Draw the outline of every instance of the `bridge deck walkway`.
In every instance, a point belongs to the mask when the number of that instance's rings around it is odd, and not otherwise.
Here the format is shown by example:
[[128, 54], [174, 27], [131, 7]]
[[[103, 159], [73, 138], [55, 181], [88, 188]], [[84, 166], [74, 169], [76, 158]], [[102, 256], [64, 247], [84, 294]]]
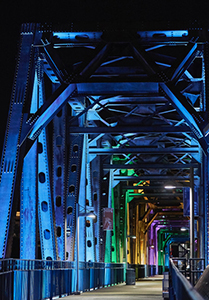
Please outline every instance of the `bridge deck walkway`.
[[135, 299], [143, 300], [141, 299], [148, 300], [162, 300], [162, 276], [155, 276], [151, 277], [137, 281], [135, 285], [127, 285], [124, 283], [114, 286], [107, 287], [83, 293], [80, 295], [72, 295], [62, 298], [68, 300], [91, 300], [114, 299], [130, 299], [137, 300]]

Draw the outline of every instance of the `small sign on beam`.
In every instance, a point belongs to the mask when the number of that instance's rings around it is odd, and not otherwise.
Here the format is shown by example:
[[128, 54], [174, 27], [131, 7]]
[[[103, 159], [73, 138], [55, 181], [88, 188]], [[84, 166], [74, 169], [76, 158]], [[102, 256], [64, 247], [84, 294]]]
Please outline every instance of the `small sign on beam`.
[[103, 230], [113, 230], [113, 208], [103, 208]]

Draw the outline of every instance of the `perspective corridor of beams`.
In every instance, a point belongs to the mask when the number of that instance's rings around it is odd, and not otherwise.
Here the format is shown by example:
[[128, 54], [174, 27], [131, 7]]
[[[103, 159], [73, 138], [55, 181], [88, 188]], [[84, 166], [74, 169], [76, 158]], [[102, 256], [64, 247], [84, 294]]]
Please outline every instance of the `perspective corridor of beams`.
[[[18, 210], [18, 201], [20, 192], [20, 258], [35, 258], [39, 239], [42, 259], [74, 259], [76, 219], [75, 202], [86, 211], [93, 210], [97, 216], [97, 221], [81, 218], [80, 225], [80, 259], [84, 261], [125, 261], [125, 241], [128, 235], [138, 235], [136, 227], [140, 225], [129, 219], [137, 215], [140, 222], [141, 241], [152, 226], [164, 229], [169, 226], [180, 229], [183, 225], [188, 227], [188, 214], [183, 212], [183, 191], [190, 186], [190, 175], [194, 173], [194, 183], [198, 190], [201, 182], [201, 172], [200, 165], [207, 150], [207, 135], [208, 125], [204, 117], [205, 109], [203, 59], [203, 46], [201, 40], [196, 40], [188, 30], [122, 31], [76, 31], [30, 24], [24, 24], [21, 35], [20, 64], [16, 75], [17, 85], [14, 89], [12, 101], [20, 106], [11, 105], [10, 110], [14, 117], [21, 117], [16, 129], [12, 128], [12, 117], [8, 125], [2, 164], [0, 194], [4, 196], [2, 207], [5, 213], [0, 223], [5, 235], [1, 237], [0, 245], [2, 258], [10, 253], [13, 212]], [[113, 236], [103, 227], [101, 210], [106, 208], [114, 208], [114, 223]], [[40, 237], [37, 239], [37, 227], [34, 215], [29, 221], [25, 213], [26, 208], [38, 215]], [[27, 251], [25, 241], [29, 235], [33, 235], [32, 241]], [[163, 187], [169, 184], [176, 186], [171, 191]], [[27, 192], [32, 199], [31, 203], [26, 202]], [[22, 183], [20, 188], [18, 175], [22, 174]], [[16, 135], [16, 141], [7, 141]], [[142, 257], [139, 261], [132, 257], [132, 261], [143, 262]], [[37, 190], [35, 179], [37, 175], [38, 181]], [[32, 180], [34, 188], [28, 183]], [[33, 160], [33, 167], [28, 167]], [[126, 217], [128, 229], [126, 233]], [[29, 231], [28, 222], [31, 226]]]

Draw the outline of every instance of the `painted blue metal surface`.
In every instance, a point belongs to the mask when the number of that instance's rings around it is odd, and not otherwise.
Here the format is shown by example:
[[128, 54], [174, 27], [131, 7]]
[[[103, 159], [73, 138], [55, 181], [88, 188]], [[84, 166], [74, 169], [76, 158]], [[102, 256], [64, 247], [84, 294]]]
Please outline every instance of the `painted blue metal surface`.
[[[125, 249], [120, 256], [112, 246], [112, 231], [104, 232], [101, 216], [102, 208], [115, 206], [115, 232], [119, 227], [125, 240], [126, 230], [125, 226], [120, 226], [120, 217], [126, 218], [125, 213], [117, 215], [119, 208], [119, 195], [117, 205], [112, 205], [112, 190], [117, 184], [122, 197], [122, 187], [128, 180], [130, 185], [140, 180], [147, 181], [152, 185], [153, 181], [178, 180], [182, 181], [189, 180], [187, 166], [195, 163], [195, 184], [200, 185], [200, 177], [206, 176], [203, 186], [207, 186], [208, 161], [201, 162], [204, 170], [200, 176], [199, 162], [200, 162], [200, 145], [207, 155], [207, 111], [203, 80], [202, 41], [192, 44], [188, 30], [153, 30], [137, 31], [134, 38], [126, 32], [79, 31], [59, 30], [38, 25], [22, 32], [22, 40], [16, 77], [8, 122], [2, 159], [0, 194], [2, 200], [0, 227], [1, 231], [0, 240], [1, 258], [10, 252], [7, 245], [10, 222], [16, 219], [10, 215], [19, 196], [17, 170], [23, 170], [20, 207], [21, 221], [21, 258], [37, 258], [36, 251], [39, 233], [40, 237], [42, 258], [76, 261], [76, 241], [75, 232], [77, 224], [75, 206], [79, 204], [79, 213], [93, 210], [97, 216], [97, 223], [89, 219], [81, 218], [79, 228], [81, 269], [86, 269], [85, 262], [98, 262], [120, 260], [123, 256]], [[88, 273], [80, 270], [80, 278], [101, 275], [108, 282], [111, 271], [94, 271], [89, 267]], [[208, 244], [207, 230], [208, 212], [200, 216], [206, 237], [203, 245]], [[113, 158], [124, 159], [117, 170], [112, 167], [107, 168]], [[53, 285], [53, 280], [45, 268], [42, 274], [45, 281]], [[119, 248], [121, 235], [113, 233], [114, 243]], [[40, 288], [46, 297], [50, 295], [49, 286]], [[203, 189], [205, 209], [208, 207], [208, 197]], [[28, 290], [23, 273], [19, 279]], [[27, 148], [28, 154], [24, 153], [24, 144], [34, 145]], [[132, 175], [127, 172], [129, 163], [131, 164]], [[93, 279], [85, 286], [94, 286]], [[39, 231], [37, 228], [36, 215], [38, 213]], [[21, 146], [21, 160], [17, 160]], [[58, 292], [56, 283], [53, 296]], [[143, 199], [153, 204], [153, 199]], [[30, 245], [28, 246], [30, 229], [31, 233]], [[127, 164], [124, 173], [122, 165]], [[25, 154], [24, 162], [22, 166], [22, 158]], [[155, 202], [155, 209], [160, 206]], [[62, 277], [64, 282], [69, 279]]]
[[94, 207], [94, 211], [97, 217], [97, 222], [93, 223], [94, 228], [95, 248], [95, 261], [97, 262], [102, 261], [101, 256], [101, 226], [98, 224], [101, 224], [101, 180], [100, 182], [101, 174], [101, 161], [100, 157], [95, 157], [91, 162], [91, 190], [92, 196], [91, 194], [92, 200], [92, 206]]
[[[86, 151], [87, 143], [87, 136], [85, 135], [83, 139], [82, 151], [81, 160], [80, 181], [78, 186], [79, 190], [78, 195], [78, 207], [79, 211], [78, 212], [78, 217], [83, 211], [85, 214], [86, 210], [86, 195], [87, 197], [86, 188], [86, 179], [87, 181], [86, 173], [86, 169], [87, 155]], [[79, 259], [82, 263], [86, 261], [86, 246], [87, 248], [86, 241], [86, 219], [86, 217], [79, 218]]]
[[31, 58], [34, 50], [32, 46], [34, 39], [34, 29], [32, 25], [31, 31], [21, 35], [21, 42], [20, 40], [21, 48], [18, 58], [18, 63], [15, 78], [8, 119], [3, 151], [1, 163], [0, 186], [1, 209], [0, 230], [1, 228], [0, 241], [0, 257], [4, 258], [9, 247], [8, 242], [8, 236], [10, 227], [11, 215], [13, 207], [15, 201], [14, 196], [14, 191], [16, 180], [17, 165], [19, 156], [19, 141], [21, 132], [23, 108], [24, 103], [27, 99], [26, 94], [29, 83], [28, 79], [31, 75], [31, 70], [33, 61]]
[[43, 128], [50, 122], [55, 115], [57, 113], [58, 113], [62, 106], [72, 97], [76, 90], [76, 86], [74, 84], [70, 84], [56, 99], [52, 104], [50, 102], [48, 105], [41, 115], [34, 124], [33, 124], [28, 137], [29, 138], [33, 140], [37, 138], [37, 137], [40, 133], [42, 129]]
[[[38, 165], [37, 169], [38, 173], [38, 182], [37, 186], [38, 190], [38, 211], [39, 229], [40, 235], [41, 253], [42, 259], [53, 260], [57, 260], [57, 253], [55, 235], [54, 228], [53, 205], [52, 195], [51, 190], [50, 175], [48, 155], [48, 146], [46, 133], [46, 129], [43, 128], [38, 138], [38, 142], [41, 149], [38, 154]], [[41, 76], [39, 84], [39, 93], [38, 95], [39, 107], [43, 105], [44, 101], [44, 90], [43, 79]]]
[[[36, 259], [37, 243], [37, 190], [36, 186], [37, 180], [37, 140], [35, 142], [27, 154], [24, 159], [23, 165], [22, 178], [21, 190], [20, 213], [20, 259]], [[37, 72], [35, 72], [33, 88], [32, 98], [30, 110], [30, 114], [35, 114], [38, 108], [38, 79]]]
[[[96, 220], [88, 217], [86, 217], [86, 261], [89, 262], [94, 262], [99, 260], [96, 260], [95, 241], [94, 226], [94, 222], [98, 222], [97, 218]], [[91, 190], [91, 178], [92, 174], [90, 166], [90, 161], [88, 164], [88, 160], [87, 159], [86, 163], [86, 181], [87, 179], [86, 186], [86, 206], [87, 212], [92, 211], [94, 211], [92, 195]], [[87, 144], [86, 151], [88, 151], [88, 146], [88, 145]], [[87, 157], [86, 160], [87, 158], [88, 159], [88, 153], [86, 153]], [[88, 138], [88, 137], [89, 136], [85, 137]], [[89, 142], [87, 141], [86, 141], [87, 143]]]
[[76, 209], [75, 204], [78, 203], [79, 191], [80, 174], [81, 170], [83, 140], [83, 136], [70, 136], [70, 144], [69, 157], [68, 176], [67, 187], [66, 210], [66, 250], [67, 254], [66, 255], [66, 259], [72, 261], [74, 258], [75, 237], [76, 223], [76, 219], [75, 217], [76, 213]]
[[36, 259], [37, 235], [37, 205], [36, 207], [37, 199], [37, 192], [36, 188], [37, 176], [37, 143], [36, 141], [30, 150], [24, 160], [23, 166], [22, 185], [21, 197], [20, 208], [20, 259]]
[[[0, 267], [0, 283], [2, 288], [0, 291], [0, 295], [1, 299], [21, 299], [30, 300], [43, 299], [55, 297], [61, 297], [69, 295], [75, 292], [75, 266], [72, 262], [60, 261], [55, 261], [51, 262], [47, 261], [33, 261], [10, 260], [6, 261], [2, 261]], [[79, 286], [80, 291], [84, 292], [89, 290], [117, 284], [125, 281], [125, 264], [114, 264], [96, 263], [90, 262], [92, 263], [79, 263], [79, 273], [80, 277]], [[8, 272], [7, 269], [11, 263], [13, 266]], [[1, 267], [3, 262], [4, 268]]]
[[66, 126], [65, 128], [66, 120], [66, 108], [63, 108], [59, 113], [59, 114], [54, 117], [53, 122], [53, 186], [54, 212], [56, 231], [55, 235], [56, 235], [57, 246], [58, 256], [61, 260], [65, 260], [66, 250], [65, 252], [66, 244], [66, 211], [65, 207], [66, 199], [66, 179], [65, 181], [67, 171], [66, 167], [67, 157], [66, 134]]

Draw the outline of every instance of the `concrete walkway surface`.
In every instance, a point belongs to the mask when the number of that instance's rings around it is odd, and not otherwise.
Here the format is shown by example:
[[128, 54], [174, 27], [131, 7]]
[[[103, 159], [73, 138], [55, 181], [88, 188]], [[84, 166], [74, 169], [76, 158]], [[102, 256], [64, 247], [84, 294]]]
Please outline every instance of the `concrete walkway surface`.
[[88, 292], [83, 293], [80, 295], [72, 295], [62, 298], [68, 300], [91, 300], [114, 299], [132, 299], [137, 300], [135, 299], [143, 300], [141, 299], [148, 300], [162, 300], [162, 277], [151, 277], [153, 278], [148, 278], [138, 281], [137, 281], [135, 285], [127, 285], [124, 283], [114, 286], [99, 289]]

